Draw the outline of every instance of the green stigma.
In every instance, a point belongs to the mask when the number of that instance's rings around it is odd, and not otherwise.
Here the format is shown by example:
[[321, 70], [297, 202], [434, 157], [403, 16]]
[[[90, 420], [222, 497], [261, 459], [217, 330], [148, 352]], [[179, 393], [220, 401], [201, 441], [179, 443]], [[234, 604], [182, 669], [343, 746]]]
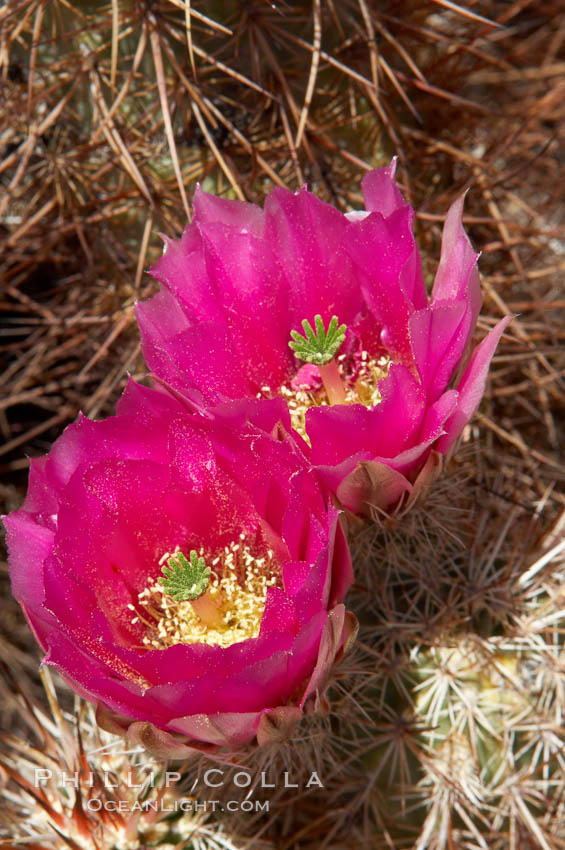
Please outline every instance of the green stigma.
[[195, 550], [190, 550], [189, 561], [182, 552], [177, 551], [167, 559], [168, 566], [162, 566], [163, 577], [159, 582], [168, 594], [178, 602], [188, 600], [195, 600], [204, 595], [209, 585], [211, 568], [206, 566], [204, 558], [199, 556]]
[[333, 315], [326, 332], [321, 315], [318, 314], [314, 317], [316, 332], [305, 318], [302, 323], [305, 336], [300, 335], [299, 331], [290, 331], [293, 341], [289, 342], [289, 347], [294, 351], [297, 358], [311, 364], [324, 365], [332, 361], [345, 339], [346, 325], [344, 324], [338, 327], [338, 321], [337, 316]]

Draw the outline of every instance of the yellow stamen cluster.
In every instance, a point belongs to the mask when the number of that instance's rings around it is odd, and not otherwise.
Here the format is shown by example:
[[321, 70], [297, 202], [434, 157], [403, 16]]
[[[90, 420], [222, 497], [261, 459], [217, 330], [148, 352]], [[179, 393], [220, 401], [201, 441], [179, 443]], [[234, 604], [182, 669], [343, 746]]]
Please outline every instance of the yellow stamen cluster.
[[[338, 355], [336, 359], [341, 377], [344, 383], [346, 400], [346, 404], [362, 404], [367, 407], [373, 407], [381, 401], [381, 395], [378, 388], [378, 382], [387, 375], [391, 360], [385, 356], [376, 359], [370, 358], [367, 352], [363, 351], [361, 355], [360, 367], [354, 379], [345, 374], [344, 366], [345, 354]], [[326, 392], [323, 386], [315, 391], [304, 389], [295, 390], [283, 384], [279, 391], [287, 403], [290, 412], [292, 427], [308, 441], [305, 425], [305, 418], [307, 410], [314, 406], [325, 406], [329, 404]], [[258, 397], [270, 396], [271, 388], [266, 386], [261, 388], [261, 392]]]
[[365, 350], [361, 355], [361, 365], [359, 373], [352, 387], [347, 386], [346, 391], [347, 402], [351, 404], [360, 403], [367, 407], [372, 407], [380, 403], [382, 397], [378, 387], [378, 382], [387, 376], [391, 361], [389, 357], [383, 356], [378, 359], [371, 359]]
[[[142, 643], [149, 649], [163, 649], [178, 643], [192, 644], [197, 642], [225, 647], [258, 636], [268, 588], [280, 584], [280, 569], [271, 550], [261, 557], [256, 557], [242, 534], [237, 542], [232, 543], [213, 558], [201, 550], [199, 554], [204, 557], [212, 570], [210, 583], [205, 595], [218, 608], [221, 623], [217, 626], [206, 625], [199, 617], [189, 600], [178, 602], [169, 595], [157, 580], [149, 577], [147, 586], [138, 596], [139, 607], [128, 606], [137, 613], [131, 623], [141, 621], [148, 627]], [[170, 553], [165, 553], [161, 562], [170, 557]]]

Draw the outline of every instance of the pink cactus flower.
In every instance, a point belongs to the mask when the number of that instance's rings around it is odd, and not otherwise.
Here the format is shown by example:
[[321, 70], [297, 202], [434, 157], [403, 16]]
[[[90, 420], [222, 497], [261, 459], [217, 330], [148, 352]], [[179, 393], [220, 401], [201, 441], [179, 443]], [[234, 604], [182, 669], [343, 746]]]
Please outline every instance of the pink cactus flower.
[[353, 619], [341, 604], [352, 577], [350, 559], [336, 508], [327, 506], [310, 467], [289, 434], [288, 412], [281, 400], [233, 404], [225, 418], [191, 414], [181, 400], [130, 381], [114, 417], [96, 423], [85, 418], [68, 427], [47, 456], [31, 461], [29, 490], [22, 508], [5, 517], [13, 591], [46, 655], [44, 663], [54, 666], [78, 693], [99, 705], [102, 721], [125, 731], [161, 756], [183, 755], [195, 748], [238, 747], [256, 737], [260, 744], [281, 735], [298, 720], [304, 708], [322, 699], [330, 668], [351, 637]]
[[[162, 285], [152, 300], [136, 305], [145, 358], [153, 373], [198, 403], [213, 405], [238, 398], [282, 396], [288, 403], [294, 428], [308, 440], [321, 480], [336, 493], [342, 505], [355, 513], [388, 512], [408, 507], [423, 484], [430, 479], [476, 409], [483, 394], [490, 360], [509, 318], [505, 319], [469, 354], [481, 302], [476, 256], [461, 225], [463, 197], [452, 205], [445, 221], [440, 262], [430, 298], [426, 293], [412, 228], [414, 215], [396, 187], [393, 165], [370, 173], [362, 180], [366, 210], [343, 215], [305, 190], [294, 193], [278, 188], [270, 192], [264, 207], [216, 198], [196, 189], [193, 220], [179, 240], [166, 240], [165, 253], [151, 271]], [[334, 317], [335, 346], [321, 352], [315, 350]]]

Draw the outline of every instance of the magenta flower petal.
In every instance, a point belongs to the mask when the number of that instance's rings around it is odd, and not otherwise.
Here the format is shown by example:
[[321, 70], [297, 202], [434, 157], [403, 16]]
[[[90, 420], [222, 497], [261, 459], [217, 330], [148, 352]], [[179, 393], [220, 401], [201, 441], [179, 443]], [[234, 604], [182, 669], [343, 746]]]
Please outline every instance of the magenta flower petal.
[[[319, 658], [321, 650], [321, 641], [324, 635], [328, 619], [331, 613], [320, 611], [313, 616], [304, 630], [297, 635], [294, 645], [294, 652], [288, 656], [288, 676], [303, 687], [303, 695], [301, 701], [301, 708], [306, 701], [304, 694]], [[331, 668], [332, 660], [325, 667], [325, 676], [327, 681], [328, 672]]]
[[381, 385], [382, 401], [371, 412], [371, 427], [368, 435], [370, 441], [366, 447], [385, 457], [393, 457], [407, 447], [413, 440], [425, 414], [425, 395], [422, 386], [405, 366], [394, 364], [389, 371], [388, 377], [382, 380]]
[[[279, 325], [276, 308], [281, 298], [281, 287], [276, 285], [279, 273], [265, 250], [265, 240], [257, 237], [249, 227], [229, 223], [238, 217], [232, 215], [225, 221], [196, 219], [195, 229], [188, 228], [180, 244], [172, 243], [152, 271], [173, 295], [159, 294], [146, 305], [137, 305], [136, 310], [147, 362], [156, 373], [174, 386], [188, 387], [197, 384], [208, 401], [254, 395], [274, 374], [280, 384], [290, 373], [291, 356], [286, 345], [289, 330]], [[184, 262], [188, 264], [196, 263], [194, 275], [179, 273], [179, 257], [189, 246]], [[263, 320], [257, 323], [257, 304], [262, 308]], [[196, 204], [196, 210], [207, 209], [206, 203]], [[176, 310], [171, 308], [171, 299], [177, 302]], [[222, 303], [214, 294], [222, 292]], [[204, 266], [198, 265], [202, 254]]]
[[[254, 394], [255, 387], [246, 380], [246, 374], [240, 367], [237, 359], [233, 355], [233, 337], [228, 327], [212, 322], [202, 322], [192, 327], [175, 338], [176, 362], [191, 364], [186, 374], [188, 385], [196, 384], [206, 399], [213, 403], [226, 397], [235, 398]], [[206, 384], [204, 387], [201, 376], [206, 375]], [[174, 376], [167, 378], [175, 386]], [[158, 374], [157, 369], [153, 364], [154, 371]]]
[[438, 450], [444, 454], [451, 448], [464, 427], [468, 423], [478, 406], [484, 392], [489, 366], [495, 350], [502, 334], [513, 318], [505, 316], [475, 349], [468, 366], [458, 386], [459, 400], [456, 410], [446, 423], [444, 436], [438, 441]]
[[11, 569], [12, 591], [16, 598], [21, 598], [24, 593], [30, 600], [30, 608], [39, 613], [32, 618], [24, 612], [38, 642], [45, 650], [47, 643], [47, 637], [54, 624], [51, 614], [43, 608], [45, 593], [42, 573], [38, 571], [29, 576], [29, 563], [41, 563], [49, 556], [53, 543], [53, 533], [49, 528], [35, 524], [33, 515], [23, 509], [4, 518], [4, 523], [7, 534], [7, 545], [11, 554]]
[[333, 546], [331, 551], [332, 557], [332, 574], [327, 583], [328, 587], [328, 605], [333, 609], [344, 597], [354, 578], [350, 551], [346, 539], [342, 526], [338, 519], [337, 513], [334, 513], [333, 522], [333, 528], [334, 534], [332, 542]]
[[[296, 719], [307, 699], [305, 694], [315, 673], [316, 693], [324, 687], [336, 653], [320, 648], [325, 625], [352, 582], [351, 564], [336, 510], [325, 502], [316, 474], [290, 433], [289, 413], [282, 399], [242, 399], [207, 411], [188, 398], [142, 387], [130, 380], [115, 417], [98, 423], [83, 418], [67, 428], [46, 458], [32, 464], [29, 493], [24, 507], [5, 518], [13, 590], [46, 654], [45, 663], [55, 666], [78, 693], [122, 718], [122, 727], [166, 744], [166, 733], [184, 736], [199, 746], [239, 746], [256, 735], [264, 715], [293, 708]], [[213, 572], [197, 608], [168, 594], [162, 586], [162, 563], [179, 551], [201, 553]]]
[[340, 213], [304, 190], [294, 194], [283, 189], [274, 189], [265, 202], [265, 240], [268, 246], [276, 246], [276, 252], [271, 248], [282, 277], [284, 288], [283, 301], [275, 308], [278, 316], [284, 304], [284, 297], [288, 298], [288, 317], [282, 326], [285, 332], [284, 345], [288, 345], [291, 329], [300, 327], [302, 319], [307, 318], [311, 321], [317, 312], [329, 319], [335, 312], [342, 323], [351, 323], [359, 312], [362, 304], [353, 265], [344, 248], [349, 223]]
[[468, 337], [471, 318], [469, 306], [460, 302], [448, 302], [437, 304], [414, 313], [409, 322], [410, 340], [416, 366], [422, 385], [425, 387], [429, 401], [435, 400], [445, 389], [463, 355]]
[[261, 627], [261, 634], [264, 635], [272, 631], [276, 631], [285, 634], [295, 634], [299, 629], [300, 624], [296, 614], [295, 608], [288, 594], [277, 588], [270, 588], [267, 595], [264, 612], [264, 618]]
[[372, 460], [367, 460], [357, 465], [347, 477], [342, 478], [337, 488], [337, 495], [344, 507], [354, 513], [364, 513], [368, 508], [385, 513], [390, 505], [400, 503], [406, 494], [412, 492], [412, 486], [404, 475], [384, 462]]
[[[214, 278], [215, 286], [222, 294], [222, 309], [224, 326], [232, 333], [235, 355], [245, 356], [248, 349], [256, 363], [268, 370], [280, 371], [283, 379], [288, 373], [289, 353], [285, 348], [287, 341], [286, 331], [277, 320], [277, 314], [284, 291], [281, 285], [281, 275], [269, 252], [265, 252], [265, 237], [257, 237], [247, 228], [240, 228], [228, 225], [221, 221], [207, 222], [198, 222], [203, 241], [203, 249], [206, 255], [209, 275]], [[261, 312], [262, 322], [257, 322], [257, 311]], [[246, 364], [244, 358], [239, 365]]]
[[251, 203], [225, 200], [205, 192], [198, 185], [194, 197], [194, 213], [199, 222], [206, 223], [222, 222], [226, 225], [247, 230], [256, 235], [260, 235], [264, 228], [264, 213], [260, 208]]
[[192, 378], [192, 370], [186, 373], [186, 365], [189, 361], [183, 342], [190, 334], [190, 322], [174, 296], [167, 289], [161, 289], [152, 300], [135, 304], [135, 312], [147, 361], [162, 380], [172, 385], [182, 386], [185, 393], [198, 401], [202, 402], [202, 394], [191, 388]]
[[355, 405], [350, 408], [340, 405], [335, 405], [328, 409], [313, 407], [307, 411], [306, 425], [308, 435], [312, 443], [311, 462], [317, 466], [324, 465], [335, 466], [354, 454], [368, 450], [367, 445], [369, 438], [371, 423], [370, 411], [362, 405]]
[[[57, 502], [54, 496], [47, 477], [46, 470], [47, 457], [30, 459], [28, 490], [25, 502], [25, 508], [32, 513], [37, 513], [42, 515], [47, 526], [49, 525], [50, 517], [56, 512]], [[55, 528], [54, 522], [50, 527]]]
[[[326, 465], [322, 464], [317, 464], [315, 468], [318, 474], [321, 485], [326, 489], [336, 494], [341, 505], [354, 513], [363, 513], [362, 502], [362, 498], [351, 498], [346, 501], [342, 499], [340, 495], [342, 484], [347, 481], [356, 480], [352, 474], [365, 463], [370, 461], [373, 457], [370, 451], [366, 450], [358, 452], [339, 463]], [[359, 507], [352, 507], [353, 503]]]
[[219, 747], [237, 747], [245, 743], [255, 736], [262, 712], [251, 712], [249, 713], [223, 713], [213, 717], [206, 715], [190, 715], [184, 718], [178, 718], [174, 724], [174, 730], [192, 739], [209, 743]]
[[397, 211], [405, 209], [409, 211], [410, 241], [413, 247], [408, 260], [399, 278], [400, 286], [410, 301], [417, 310], [427, 305], [427, 299], [425, 287], [422, 276], [417, 248], [411, 234], [414, 216], [412, 210], [406, 203], [395, 182], [397, 159], [395, 156], [390, 165], [369, 173], [363, 178], [362, 185], [366, 209], [372, 212], [377, 212], [388, 219]]
[[[156, 419], [166, 417], [172, 419], [179, 417], [184, 412], [182, 407], [179, 407], [179, 399], [168, 393], [156, 391], [143, 386], [129, 378], [125, 389], [116, 406], [117, 418], [130, 417], [134, 420], [136, 428], [152, 428]], [[186, 404], [186, 411], [193, 411], [192, 405]], [[181, 406], [185, 402], [184, 395], [181, 402]]]
[[326, 622], [320, 643], [317, 662], [302, 699], [304, 703], [311, 695], [321, 692], [327, 676], [327, 672], [333, 663], [342, 642], [344, 633], [345, 609], [343, 605], [339, 605], [331, 611]]
[[480, 310], [481, 302], [480, 283], [476, 266], [479, 255], [474, 252], [462, 225], [462, 215], [464, 196], [460, 196], [451, 206], [446, 217], [443, 231], [440, 261], [436, 275], [432, 292], [432, 304], [444, 301], [458, 301], [468, 304], [471, 311], [470, 329], [474, 328]]
[[[448, 418], [454, 411], [460, 402], [459, 393], [454, 390], [448, 390], [435, 402], [427, 409], [418, 437], [418, 443], [426, 445], [430, 445], [439, 439], [443, 435]], [[412, 460], [401, 460], [409, 451], [399, 454], [396, 459], [397, 463], [404, 463], [411, 464]]]
[[362, 187], [366, 210], [373, 212], [378, 212], [387, 217], [396, 211], [406, 206], [404, 199], [396, 184], [395, 179], [397, 163], [397, 157], [394, 157], [390, 165], [369, 173], [363, 178]]
[[[360, 283], [366, 306], [380, 327], [383, 349], [391, 352], [403, 362], [412, 362], [407, 329], [408, 321], [415, 307], [412, 296], [414, 272], [412, 265], [414, 245], [411, 229], [412, 215], [410, 208], [404, 205], [386, 218], [375, 212], [362, 221], [349, 223], [348, 250], [355, 264], [356, 277]], [[409, 274], [404, 273], [407, 265]]]
[[373, 457], [377, 455], [394, 458], [417, 434], [425, 413], [424, 398], [421, 386], [408, 369], [400, 365], [394, 365], [381, 384], [382, 400], [373, 411], [359, 404], [351, 407], [336, 405], [328, 409], [312, 408], [307, 413], [307, 430], [312, 442], [312, 462], [316, 465], [337, 465], [352, 455], [361, 452]]
[[185, 294], [190, 292], [190, 313], [200, 320], [221, 321], [223, 316], [215, 280], [209, 276], [204, 241], [198, 228], [188, 227], [179, 241], [165, 238], [165, 249], [161, 258], [151, 270], [152, 275], [178, 298], [181, 305], [185, 302]]

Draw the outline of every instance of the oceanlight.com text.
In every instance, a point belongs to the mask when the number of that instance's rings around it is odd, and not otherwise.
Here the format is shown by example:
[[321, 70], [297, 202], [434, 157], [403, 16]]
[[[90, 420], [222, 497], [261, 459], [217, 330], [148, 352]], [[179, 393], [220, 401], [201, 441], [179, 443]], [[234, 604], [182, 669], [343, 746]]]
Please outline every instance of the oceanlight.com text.
[[98, 812], [102, 810], [110, 812], [130, 813], [135, 812], [158, 812], [165, 813], [188, 812], [193, 814], [215, 812], [232, 812], [236, 811], [247, 812], [269, 812], [269, 801], [251, 800], [230, 800], [226, 801], [212, 800], [201, 801], [188, 798], [176, 800], [131, 801], [127, 800], [102, 800], [97, 797], [86, 800], [86, 809], [90, 812]]

